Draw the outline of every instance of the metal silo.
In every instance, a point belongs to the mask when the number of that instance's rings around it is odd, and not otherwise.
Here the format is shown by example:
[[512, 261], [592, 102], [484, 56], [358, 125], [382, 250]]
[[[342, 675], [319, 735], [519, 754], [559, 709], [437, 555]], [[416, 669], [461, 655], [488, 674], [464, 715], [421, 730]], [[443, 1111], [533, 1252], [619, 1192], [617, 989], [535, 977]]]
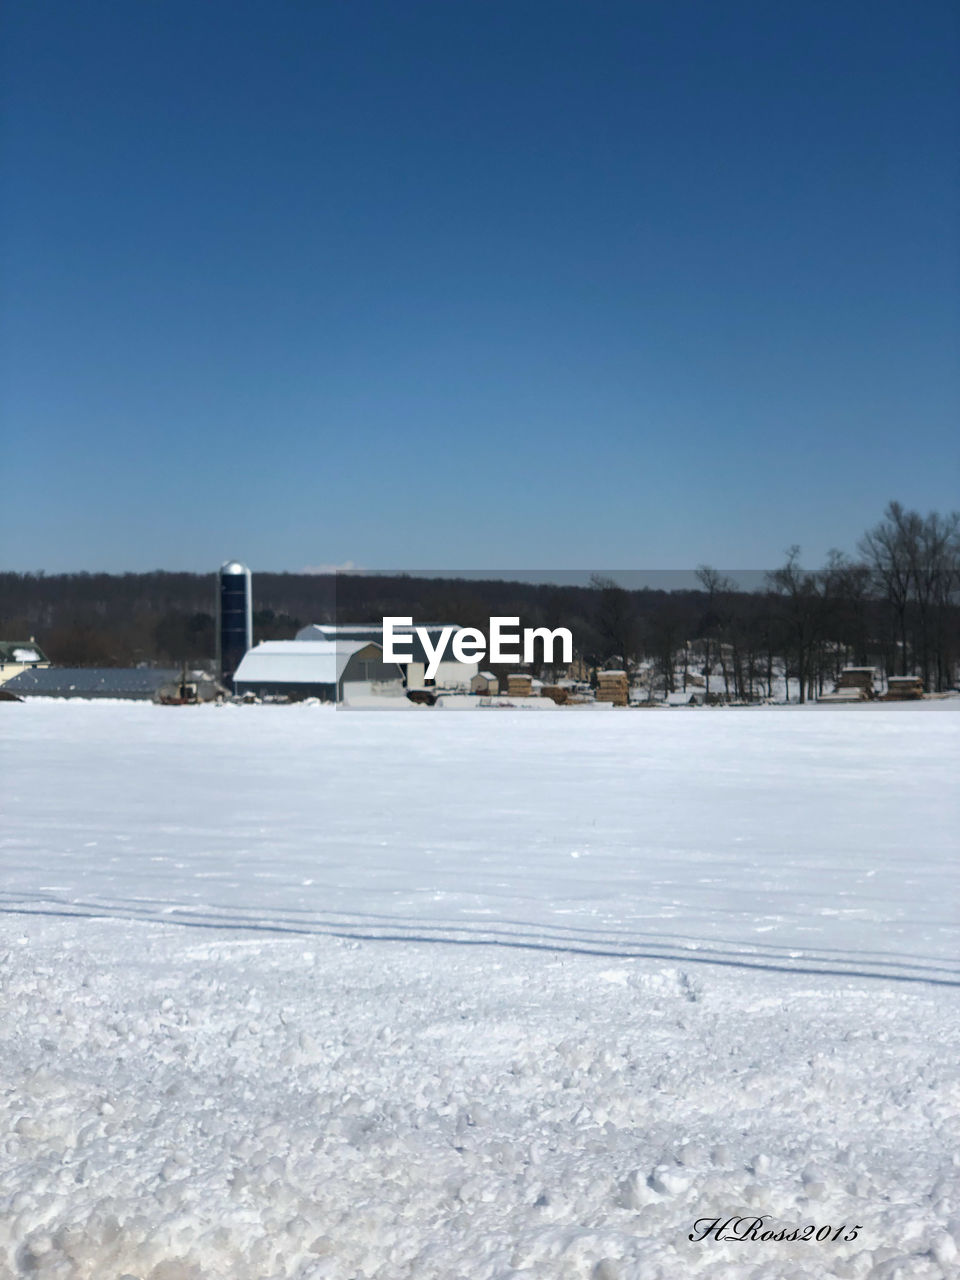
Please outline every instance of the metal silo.
[[250, 569], [236, 561], [227, 561], [220, 567], [218, 578], [217, 605], [217, 663], [220, 676], [224, 684], [232, 686], [233, 676], [247, 650], [252, 647], [252, 577]]

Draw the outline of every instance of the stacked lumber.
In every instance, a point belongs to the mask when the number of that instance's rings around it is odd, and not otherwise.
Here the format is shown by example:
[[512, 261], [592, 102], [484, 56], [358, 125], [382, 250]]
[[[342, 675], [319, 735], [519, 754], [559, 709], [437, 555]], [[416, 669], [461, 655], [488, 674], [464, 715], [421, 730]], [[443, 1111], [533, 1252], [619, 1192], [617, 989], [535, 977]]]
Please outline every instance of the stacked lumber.
[[529, 674], [521, 673], [512, 673], [508, 675], [508, 686], [507, 690], [508, 696], [515, 697], [528, 697], [532, 696], [532, 678]]
[[922, 679], [918, 676], [894, 676], [888, 678], [888, 689], [882, 700], [887, 701], [913, 700], [923, 698], [923, 686]]
[[849, 690], [857, 690], [861, 692], [862, 697], [869, 698], [874, 696], [873, 680], [876, 672], [874, 667], [855, 667], [851, 666], [843, 668], [836, 684], [836, 691]]
[[627, 674], [622, 670], [605, 670], [598, 672], [598, 686], [596, 696], [597, 702], [608, 702], [620, 706], [628, 706], [628, 697], [629, 691]]

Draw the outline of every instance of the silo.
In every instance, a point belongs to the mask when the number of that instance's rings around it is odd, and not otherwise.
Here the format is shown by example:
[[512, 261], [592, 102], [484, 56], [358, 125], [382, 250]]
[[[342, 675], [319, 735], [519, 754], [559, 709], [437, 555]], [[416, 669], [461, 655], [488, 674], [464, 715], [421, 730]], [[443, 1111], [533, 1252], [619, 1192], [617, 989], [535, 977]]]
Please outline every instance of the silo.
[[217, 616], [218, 671], [224, 684], [231, 688], [234, 674], [247, 650], [252, 647], [252, 577], [250, 569], [236, 561], [228, 561], [221, 566], [218, 577]]

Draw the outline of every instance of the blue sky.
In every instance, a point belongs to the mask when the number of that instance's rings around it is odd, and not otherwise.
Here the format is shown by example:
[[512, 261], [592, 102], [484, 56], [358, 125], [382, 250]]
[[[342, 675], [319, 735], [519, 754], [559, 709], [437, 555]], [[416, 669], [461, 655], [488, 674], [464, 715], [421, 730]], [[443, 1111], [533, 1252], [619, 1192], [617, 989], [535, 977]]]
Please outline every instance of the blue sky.
[[923, 509], [956, 507], [960, 490], [958, 18], [952, 3], [765, 3], [315, 2], [93, 3], [11, 0], [2, 31], [5, 200], [0, 228], [3, 280], [0, 387], [7, 477], [0, 512], [2, 566], [19, 570], [209, 568], [234, 555], [260, 570], [351, 563], [371, 567], [770, 566], [795, 542], [813, 564], [833, 545], [850, 549], [892, 496]]

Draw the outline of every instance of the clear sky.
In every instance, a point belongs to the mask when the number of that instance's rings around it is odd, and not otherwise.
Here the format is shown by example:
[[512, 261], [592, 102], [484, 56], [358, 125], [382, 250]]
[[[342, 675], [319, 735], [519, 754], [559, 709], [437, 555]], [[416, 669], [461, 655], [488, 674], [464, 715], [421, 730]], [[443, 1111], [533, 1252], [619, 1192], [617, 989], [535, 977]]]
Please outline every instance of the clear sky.
[[201, 0], [9, 0], [2, 29], [3, 143], [0, 563], [14, 569], [210, 568], [235, 555], [259, 570], [342, 564], [385, 567], [769, 566], [794, 542], [814, 564], [832, 545], [850, 549], [892, 496], [924, 510], [960, 505], [960, 228], [958, 8], [946, 0], [774, 3], [559, 0]]

